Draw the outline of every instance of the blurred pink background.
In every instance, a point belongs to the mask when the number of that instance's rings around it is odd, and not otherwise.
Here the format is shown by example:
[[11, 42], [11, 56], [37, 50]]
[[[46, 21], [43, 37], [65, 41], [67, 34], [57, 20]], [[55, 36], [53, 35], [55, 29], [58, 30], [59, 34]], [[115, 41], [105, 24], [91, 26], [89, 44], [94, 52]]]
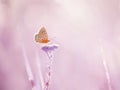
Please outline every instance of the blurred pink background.
[[41, 49], [41, 45], [35, 42], [34, 39], [35, 34], [37, 33], [42, 26], [46, 27], [49, 37], [51, 41], [60, 45], [59, 49], [54, 52], [54, 60], [52, 68], [53, 68], [52, 72], [53, 72], [51, 81], [50, 90], [120, 90], [120, 84], [119, 86], [120, 80], [120, 0], [0, 0], [0, 90], [32, 90], [28, 79], [24, 63], [24, 59], [23, 52], [22, 48], [25, 48], [26, 54], [28, 59], [29, 59], [33, 74], [35, 75], [37, 71], [36, 66], [35, 57], [36, 59], [36, 53], [39, 54], [41, 64], [43, 73], [44, 73], [44, 69], [47, 59], [48, 59], [46, 55]]

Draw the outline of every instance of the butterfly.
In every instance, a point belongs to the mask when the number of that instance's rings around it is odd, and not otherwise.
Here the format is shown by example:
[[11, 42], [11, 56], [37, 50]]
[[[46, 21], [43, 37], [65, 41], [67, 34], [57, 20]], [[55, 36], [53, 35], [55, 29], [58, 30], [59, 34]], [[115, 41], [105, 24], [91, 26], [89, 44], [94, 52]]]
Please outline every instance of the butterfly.
[[35, 41], [41, 43], [47, 43], [51, 40], [48, 39], [48, 35], [46, 30], [45, 27], [42, 27], [39, 32], [39, 33], [35, 35]]

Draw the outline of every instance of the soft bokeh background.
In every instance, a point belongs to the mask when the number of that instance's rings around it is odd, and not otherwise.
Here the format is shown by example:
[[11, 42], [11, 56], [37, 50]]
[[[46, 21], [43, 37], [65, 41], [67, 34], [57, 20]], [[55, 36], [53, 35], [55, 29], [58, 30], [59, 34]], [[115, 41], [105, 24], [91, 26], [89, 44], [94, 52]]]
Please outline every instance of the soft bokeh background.
[[[60, 45], [59, 49], [55, 51], [55, 55], [53, 65], [53, 70], [52, 79], [51, 83], [50, 90], [110, 90], [109, 85], [112, 87], [112, 90], [120, 90], [120, 57], [120, 0], [0, 0], [0, 90], [31, 90], [31, 87], [27, 77], [27, 74], [25, 69], [23, 52], [23, 48], [25, 48], [26, 54], [30, 62], [30, 63], [34, 76], [37, 71], [36, 68], [35, 57], [36, 59], [36, 53], [39, 54], [40, 60], [42, 67], [43, 75], [44, 73], [44, 69], [46, 62], [48, 58], [45, 53], [41, 49], [41, 45], [34, 41], [34, 36], [39, 30], [42, 26], [46, 27], [49, 37], [52, 42]], [[103, 61], [106, 61], [107, 68], [109, 75], [110, 85], [105, 72], [105, 67]]]

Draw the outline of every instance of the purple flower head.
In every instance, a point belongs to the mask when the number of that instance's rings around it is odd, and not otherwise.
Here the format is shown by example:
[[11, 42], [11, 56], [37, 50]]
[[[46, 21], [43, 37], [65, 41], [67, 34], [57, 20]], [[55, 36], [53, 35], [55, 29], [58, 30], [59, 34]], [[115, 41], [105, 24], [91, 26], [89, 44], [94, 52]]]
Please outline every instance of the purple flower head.
[[53, 56], [53, 51], [58, 48], [59, 45], [57, 44], [48, 44], [50, 45], [46, 45], [41, 48], [42, 50], [46, 52], [49, 58], [52, 59], [54, 55]]

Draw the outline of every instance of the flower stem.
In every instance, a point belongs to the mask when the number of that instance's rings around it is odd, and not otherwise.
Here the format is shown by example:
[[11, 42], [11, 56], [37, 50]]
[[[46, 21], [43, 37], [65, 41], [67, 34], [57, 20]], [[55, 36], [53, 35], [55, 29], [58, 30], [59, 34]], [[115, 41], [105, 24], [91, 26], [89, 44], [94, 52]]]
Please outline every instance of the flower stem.
[[50, 60], [47, 67], [47, 81], [45, 82], [45, 86], [44, 90], [50, 90], [50, 85], [52, 72], [52, 63], [53, 59], [52, 58], [50, 59], [49, 57]]

